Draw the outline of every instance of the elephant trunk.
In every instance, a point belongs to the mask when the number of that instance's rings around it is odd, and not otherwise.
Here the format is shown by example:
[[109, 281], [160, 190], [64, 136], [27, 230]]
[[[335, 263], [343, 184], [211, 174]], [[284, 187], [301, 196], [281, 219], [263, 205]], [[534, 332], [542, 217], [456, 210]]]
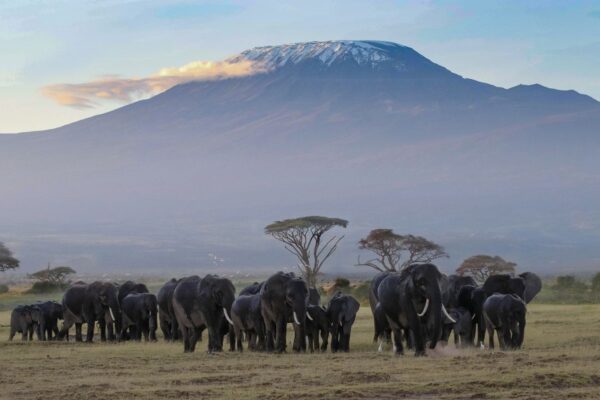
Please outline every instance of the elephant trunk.
[[440, 337], [442, 332], [442, 313], [443, 307], [441, 293], [439, 285], [434, 285], [433, 289], [430, 294], [430, 305], [431, 309], [428, 314], [428, 321], [427, 326], [431, 327], [430, 347], [431, 349], [435, 348]]

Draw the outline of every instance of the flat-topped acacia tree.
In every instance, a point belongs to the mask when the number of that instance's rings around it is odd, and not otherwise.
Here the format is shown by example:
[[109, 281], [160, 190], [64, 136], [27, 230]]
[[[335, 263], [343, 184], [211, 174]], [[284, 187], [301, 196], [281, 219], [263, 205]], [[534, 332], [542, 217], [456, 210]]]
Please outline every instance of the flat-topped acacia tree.
[[333, 228], [338, 227], [346, 228], [348, 224], [347, 220], [336, 218], [332, 218], [320, 216], [309, 216], [305, 217], [276, 221], [265, 227], [265, 233], [284, 243], [286, 250], [295, 255], [299, 262], [298, 267], [302, 275], [309, 287], [316, 287], [317, 281], [317, 277], [322, 268], [324, 263], [335, 251], [339, 243], [344, 236], [332, 236], [326, 239], [325, 234]]
[[12, 253], [4, 244], [5, 243], [0, 242], [0, 272], [3, 272], [12, 269], [18, 268], [20, 263], [19, 260], [14, 257]]
[[515, 274], [517, 264], [506, 260], [499, 256], [479, 255], [475, 255], [464, 260], [460, 267], [456, 268], [456, 273], [461, 276], [466, 275], [472, 276], [477, 281], [482, 284], [484, 283], [489, 276], [499, 274]]

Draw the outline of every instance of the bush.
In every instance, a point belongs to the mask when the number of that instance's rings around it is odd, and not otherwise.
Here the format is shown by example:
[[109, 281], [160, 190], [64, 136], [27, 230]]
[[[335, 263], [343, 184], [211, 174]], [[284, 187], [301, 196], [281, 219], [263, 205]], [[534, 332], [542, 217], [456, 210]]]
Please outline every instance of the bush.
[[55, 292], [64, 290], [69, 286], [67, 283], [61, 284], [50, 282], [44, 281], [34, 282], [33, 286], [25, 293], [32, 294], [42, 294]]
[[4, 284], [0, 284], [0, 294], [7, 293], [9, 292], [9, 288], [8, 285]]
[[350, 286], [350, 282], [348, 279], [340, 277], [337, 277], [335, 281], [335, 287], [338, 288], [346, 288]]

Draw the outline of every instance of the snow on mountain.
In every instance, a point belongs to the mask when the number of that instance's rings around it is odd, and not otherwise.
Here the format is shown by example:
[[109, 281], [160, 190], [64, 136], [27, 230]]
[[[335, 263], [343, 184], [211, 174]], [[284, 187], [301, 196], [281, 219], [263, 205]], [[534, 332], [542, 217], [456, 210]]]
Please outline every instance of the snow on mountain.
[[271, 69], [280, 68], [292, 64], [297, 64], [309, 60], [319, 60], [322, 64], [329, 66], [338, 61], [354, 60], [360, 66], [369, 65], [374, 68], [380, 62], [394, 60], [397, 49], [409, 49], [396, 43], [381, 41], [358, 41], [342, 40], [340, 41], [329, 41], [298, 43], [278, 46], [271, 46], [257, 47], [243, 52], [239, 55], [232, 58], [228, 61], [237, 62], [243, 60], [248, 60], [258, 62]]

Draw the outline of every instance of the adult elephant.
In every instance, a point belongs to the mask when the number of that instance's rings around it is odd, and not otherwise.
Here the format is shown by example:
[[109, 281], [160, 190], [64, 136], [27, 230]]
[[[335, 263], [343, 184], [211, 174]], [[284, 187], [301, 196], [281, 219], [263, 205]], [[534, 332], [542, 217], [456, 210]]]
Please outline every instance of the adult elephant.
[[166, 341], [173, 341], [179, 339], [179, 328], [173, 306], [173, 294], [179, 280], [173, 278], [165, 283], [159, 290], [157, 295], [157, 299], [159, 310], [159, 323], [163, 336]]
[[482, 347], [484, 342], [485, 337], [486, 325], [483, 313], [483, 305], [487, 297], [484, 289], [471, 285], [465, 285], [460, 290], [457, 302], [458, 307], [462, 307], [466, 309], [470, 312], [472, 320], [471, 331], [471, 338], [476, 339], [476, 344], [478, 347]]
[[[331, 328], [331, 324], [325, 308], [321, 306], [309, 304], [307, 308], [307, 317], [305, 322], [306, 334], [308, 341], [308, 347], [311, 352], [317, 351], [326, 352], [328, 345], [328, 338]], [[321, 344], [319, 344], [319, 335], [321, 339]]]
[[120, 304], [126, 296], [131, 293], [150, 293], [146, 285], [142, 283], [137, 283], [130, 280], [120, 285], [118, 291], [118, 299]]
[[349, 352], [350, 344], [351, 329], [360, 306], [359, 302], [353, 297], [349, 295], [345, 295], [339, 292], [330, 300], [327, 309], [328, 318], [331, 324], [331, 333], [332, 337], [331, 344], [331, 351], [334, 352], [340, 351]]
[[429, 338], [431, 350], [435, 347], [442, 333], [442, 315], [455, 322], [448, 314], [443, 304], [440, 286], [442, 275], [434, 264], [412, 264], [400, 273], [391, 273], [380, 282], [378, 289], [378, 298], [380, 303], [393, 331], [395, 349], [397, 354], [403, 354], [402, 335], [402, 329], [407, 329], [414, 342], [415, 356], [425, 356], [425, 342]]
[[380, 341], [379, 351], [383, 350], [382, 349], [384, 339], [388, 343], [391, 339], [391, 329], [382, 307], [379, 303], [378, 290], [380, 283], [392, 272], [382, 272], [375, 276], [371, 282], [369, 290], [369, 303], [373, 315], [374, 327], [374, 331], [373, 342]]
[[130, 293], [121, 300], [122, 318], [122, 326], [121, 337], [123, 337], [126, 330], [130, 328], [130, 338], [134, 340], [140, 341], [143, 333], [144, 341], [156, 341], [157, 317], [158, 308], [157, 299], [154, 294], [146, 293]]
[[489, 338], [489, 348], [494, 349], [494, 332], [497, 333], [501, 348], [503, 350], [520, 348], [524, 340], [525, 333], [526, 315], [527, 310], [525, 302], [517, 296], [512, 294], [494, 294], [486, 299], [483, 308], [486, 321]]
[[266, 345], [267, 351], [286, 352], [286, 342], [287, 322], [292, 320], [294, 328], [294, 339], [293, 350], [297, 352], [306, 351], [305, 323], [308, 298], [308, 289], [305, 282], [291, 273], [278, 272], [266, 280], [261, 291], [261, 311], [265, 325]]
[[75, 325], [76, 329], [76, 341], [82, 341], [82, 324], [87, 322], [87, 341], [92, 343], [94, 335], [94, 328], [95, 322], [99, 322], [101, 337], [101, 341], [106, 341], [106, 329], [108, 325], [108, 340], [114, 340], [115, 336], [112, 329], [112, 323], [114, 322], [116, 326], [116, 332], [121, 332], [121, 311], [118, 299], [118, 292], [116, 287], [113, 283], [96, 281], [90, 284], [80, 283], [72, 285], [65, 293], [62, 300], [64, 321], [63, 326], [59, 334], [59, 338], [64, 338], [71, 326]]
[[202, 329], [207, 328], [209, 332], [208, 352], [222, 351], [222, 345], [224, 334], [228, 332], [230, 337], [230, 350], [234, 350], [235, 342], [233, 323], [230, 317], [231, 307], [235, 298], [235, 286], [227, 279], [212, 275], [208, 275], [201, 279], [197, 276], [183, 278], [177, 285], [173, 294], [173, 306], [177, 320], [181, 330], [184, 343], [184, 352], [193, 352]]
[[62, 305], [54, 301], [48, 301], [44, 302], [40, 302], [33, 304], [39, 311], [36, 317], [38, 326], [37, 325], [38, 339], [44, 341], [53, 339], [53, 335], [57, 337], [59, 332], [58, 325], [58, 320], [63, 318], [63, 312]]
[[473, 277], [469, 276], [462, 276], [454, 274], [448, 277], [448, 297], [444, 304], [447, 309], [454, 308], [458, 307], [458, 299], [459, 293], [462, 288], [467, 285], [477, 287], [477, 284]]
[[507, 274], [500, 274], [496, 275], [492, 275], [487, 278], [483, 286], [486, 296], [489, 297], [495, 293], [504, 294], [514, 294], [518, 296], [522, 299], [524, 299], [525, 287], [525, 282], [523, 278], [519, 277], [513, 277]]
[[530, 272], [525, 272], [519, 275], [524, 281], [525, 285], [524, 297], [523, 298], [526, 303], [530, 303], [541, 290], [542, 288], [542, 282], [540, 278], [537, 274]]
[[247, 295], [254, 295], [260, 293], [260, 291], [264, 282], [254, 282], [254, 283], [242, 289], [239, 294], [240, 296]]
[[320, 306], [321, 302], [321, 297], [318, 290], [315, 288], [309, 288], [308, 303], [310, 305]]
[[243, 352], [243, 346], [242, 339], [244, 333], [246, 335], [249, 350], [263, 351], [265, 347], [265, 330], [264, 323], [261, 312], [261, 298], [260, 294], [254, 294], [250, 295], [240, 295], [234, 302], [231, 309], [231, 318], [234, 324], [237, 351]]
[[35, 328], [35, 324], [32, 315], [32, 307], [28, 305], [18, 305], [12, 310], [11, 315], [10, 329], [9, 340], [12, 341], [16, 333], [22, 333], [22, 340], [24, 341], [33, 339], [33, 333]]

